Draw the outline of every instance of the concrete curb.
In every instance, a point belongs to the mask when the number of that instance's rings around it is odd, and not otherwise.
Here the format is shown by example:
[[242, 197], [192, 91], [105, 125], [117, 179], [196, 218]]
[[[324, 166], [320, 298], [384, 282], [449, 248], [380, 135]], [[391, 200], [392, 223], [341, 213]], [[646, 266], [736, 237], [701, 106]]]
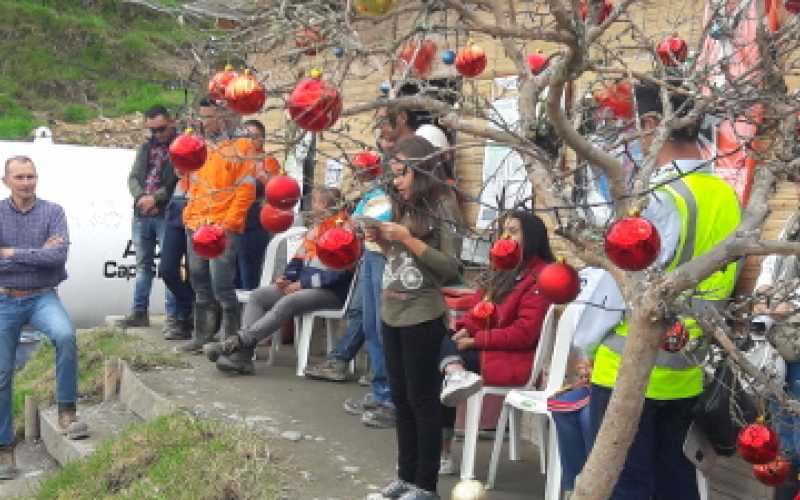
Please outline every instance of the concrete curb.
[[162, 416], [174, 414], [179, 409], [176, 404], [163, 396], [155, 392], [143, 383], [125, 361], [121, 361], [121, 366], [122, 364], [119, 394], [119, 399], [128, 409], [141, 418], [145, 420], [151, 420]]
[[57, 409], [54, 407], [40, 410], [40, 435], [48, 453], [61, 465], [63, 466], [72, 461], [81, 459], [86, 457], [95, 451], [95, 447], [93, 442], [87, 440], [75, 441], [67, 439], [61, 432], [58, 423]]

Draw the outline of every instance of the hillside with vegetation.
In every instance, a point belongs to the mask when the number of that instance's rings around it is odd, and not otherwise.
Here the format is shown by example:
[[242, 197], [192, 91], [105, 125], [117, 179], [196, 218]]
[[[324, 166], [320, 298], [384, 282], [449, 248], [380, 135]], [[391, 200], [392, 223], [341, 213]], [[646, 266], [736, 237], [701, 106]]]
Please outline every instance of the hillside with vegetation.
[[[100, 116], [111, 118], [142, 111], [157, 102], [174, 108], [185, 103], [187, 82], [193, 71], [192, 49], [204, 46], [211, 33], [195, 19], [187, 20], [135, 3], [116, 0], [0, 0], [0, 139], [26, 138], [36, 126], [64, 122], [81, 124]], [[172, 0], [148, 1], [169, 8], [177, 3]]]

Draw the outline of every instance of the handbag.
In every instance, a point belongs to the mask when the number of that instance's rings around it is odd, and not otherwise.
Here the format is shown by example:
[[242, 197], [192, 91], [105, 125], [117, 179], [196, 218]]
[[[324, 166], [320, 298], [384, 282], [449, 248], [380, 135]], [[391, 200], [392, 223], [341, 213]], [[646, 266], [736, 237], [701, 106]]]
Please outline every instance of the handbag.
[[723, 456], [732, 456], [736, 451], [736, 442], [743, 423], [748, 423], [754, 421], [758, 415], [757, 407], [753, 398], [744, 388], [727, 360], [723, 360], [715, 369], [713, 378], [704, 391], [698, 398], [693, 411], [695, 426], [704, 433], [716, 453]]

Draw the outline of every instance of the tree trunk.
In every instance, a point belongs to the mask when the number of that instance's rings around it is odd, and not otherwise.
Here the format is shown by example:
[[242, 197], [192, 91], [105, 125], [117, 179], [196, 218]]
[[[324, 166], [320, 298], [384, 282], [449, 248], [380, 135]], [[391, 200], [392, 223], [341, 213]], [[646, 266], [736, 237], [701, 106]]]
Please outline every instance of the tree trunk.
[[663, 334], [663, 326], [661, 322], [650, 320], [657, 309], [651, 294], [647, 294], [640, 305], [635, 308], [629, 319], [629, 332], [619, 370], [616, 384], [592, 451], [582, 472], [577, 478], [575, 491], [572, 500], [604, 500], [610, 497], [623, 466], [630, 446], [636, 433], [643, 408], [645, 392]]

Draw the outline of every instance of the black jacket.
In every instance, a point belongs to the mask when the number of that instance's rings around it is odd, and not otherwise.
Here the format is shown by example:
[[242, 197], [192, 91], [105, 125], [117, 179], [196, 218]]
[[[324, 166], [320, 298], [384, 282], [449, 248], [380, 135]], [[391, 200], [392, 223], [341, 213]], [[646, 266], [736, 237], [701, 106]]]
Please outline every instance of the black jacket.
[[[134, 206], [141, 197], [145, 195], [145, 183], [148, 172], [148, 162], [149, 152], [152, 142], [148, 141], [138, 148], [137, 154], [128, 179], [128, 187], [134, 201]], [[178, 179], [173, 166], [169, 160], [162, 167], [160, 188], [151, 194], [156, 198], [156, 205], [160, 214], [164, 214], [164, 209], [171, 197]]]

